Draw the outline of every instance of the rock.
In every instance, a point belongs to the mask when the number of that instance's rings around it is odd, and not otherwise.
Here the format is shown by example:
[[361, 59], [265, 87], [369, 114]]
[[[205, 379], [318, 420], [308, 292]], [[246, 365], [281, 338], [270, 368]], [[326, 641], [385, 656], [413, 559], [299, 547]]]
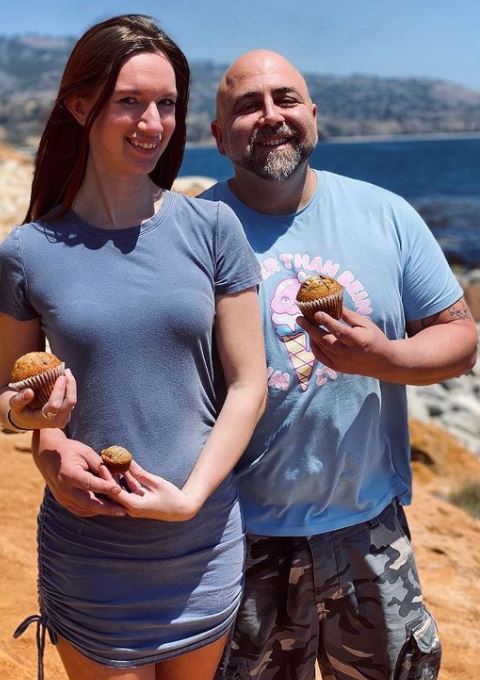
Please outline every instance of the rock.
[[218, 180], [204, 176], [185, 176], [183, 177], [179, 177], [173, 182], [172, 190], [186, 195], [194, 197], [211, 187]]
[[466, 284], [464, 290], [465, 298], [476, 321], [480, 321], [480, 282], [476, 283]]
[[28, 207], [33, 165], [30, 157], [5, 144], [0, 143], [0, 184], [2, 200], [0, 215], [0, 240], [16, 225], [22, 223]]

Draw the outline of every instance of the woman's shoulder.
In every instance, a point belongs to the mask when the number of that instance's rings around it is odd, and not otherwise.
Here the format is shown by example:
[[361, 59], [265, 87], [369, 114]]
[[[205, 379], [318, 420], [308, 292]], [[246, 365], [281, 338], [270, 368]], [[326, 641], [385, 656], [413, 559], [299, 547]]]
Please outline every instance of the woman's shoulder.
[[0, 242], [0, 251], [4, 257], [9, 256], [23, 257], [24, 254], [30, 251], [38, 254], [42, 250], [44, 243], [47, 248], [52, 239], [48, 237], [53, 233], [52, 227], [49, 223], [39, 220], [15, 226], [10, 230], [4, 239]]

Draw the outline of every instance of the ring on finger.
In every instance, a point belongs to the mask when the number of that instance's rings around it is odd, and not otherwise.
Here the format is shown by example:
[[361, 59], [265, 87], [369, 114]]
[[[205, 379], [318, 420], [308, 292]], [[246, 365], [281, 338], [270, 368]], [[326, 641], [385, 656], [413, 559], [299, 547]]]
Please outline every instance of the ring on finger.
[[55, 419], [58, 414], [55, 412], [47, 410], [46, 410], [44, 406], [42, 409], [42, 413], [45, 418], [49, 420]]

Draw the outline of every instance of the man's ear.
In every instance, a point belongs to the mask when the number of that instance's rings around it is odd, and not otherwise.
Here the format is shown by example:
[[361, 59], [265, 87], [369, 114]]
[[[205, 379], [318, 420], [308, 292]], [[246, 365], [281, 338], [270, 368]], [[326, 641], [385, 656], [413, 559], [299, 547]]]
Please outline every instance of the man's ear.
[[211, 123], [211, 131], [214, 138], [216, 142], [217, 148], [220, 154], [226, 155], [226, 153], [222, 141], [222, 135], [221, 130], [216, 120]]
[[85, 99], [85, 98], [77, 96], [70, 96], [65, 102], [68, 110], [80, 125], [84, 125], [89, 112], [89, 108]]

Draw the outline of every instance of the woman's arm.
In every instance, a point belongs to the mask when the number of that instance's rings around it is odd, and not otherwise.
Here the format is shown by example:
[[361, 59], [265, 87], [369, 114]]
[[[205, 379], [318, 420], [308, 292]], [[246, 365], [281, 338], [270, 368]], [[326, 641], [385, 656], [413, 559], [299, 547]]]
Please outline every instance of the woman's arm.
[[10, 431], [15, 423], [19, 432], [23, 429], [62, 428], [68, 423], [71, 412], [76, 402], [76, 384], [71, 372], [67, 369], [65, 375], [58, 378], [48, 402], [45, 406], [45, 411], [58, 414], [53, 418], [46, 418], [41, 408], [33, 410], [28, 407], [34, 396], [32, 389], [27, 389], [17, 392], [8, 387], [11, 370], [16, 360], [24, 354], [34, 351], [40, 351], [44, 349], [45, 343], [39, 320], [19, 321], [6, 314], [0, 314], [0, 421], [3, 428]]
[[230, 472], [242, 454], [265, 407], [267, 378], [265, 354], [257, 293], [254, 288], [236, 294], [218, 296], [216, 302], [215, 331], [218, 349], [227, 385], [227, 396], [218, 418], [190, 475], [182, 489], [159, 477], [146, 472], [133, 462], [126, 479], [131, 475], [143, 485], [145, 492], [143, 496], [122, 491], [114, 499], [123, 504], [129, 515], [168, 521], [180, 521], [190, 519], [199, 511], [205, 501]]

